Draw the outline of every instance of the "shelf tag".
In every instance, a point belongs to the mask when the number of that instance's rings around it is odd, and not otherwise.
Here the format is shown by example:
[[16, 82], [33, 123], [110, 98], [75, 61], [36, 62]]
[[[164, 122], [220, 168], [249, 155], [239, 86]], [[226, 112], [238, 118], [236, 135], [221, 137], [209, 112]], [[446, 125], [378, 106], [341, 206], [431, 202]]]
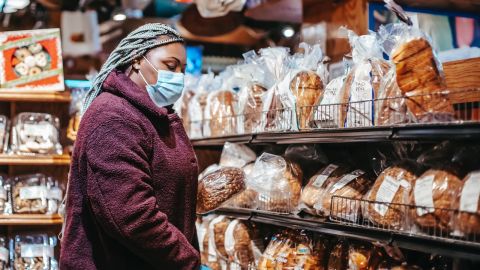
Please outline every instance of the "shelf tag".
[[480, 171], [477, 171], [470, 174], [468, 178], [465, 182], [462, 191], [460, 201], [460, 211], [475, 213], [478, 211], [478, 206], [480, 194]]
[[356, 170], [348, 174], [343, 176], [338, 182], [334, 184], [332, 190], [329, 192], [332, 194], [336, 192], [337, 190], [341, 189], [355, 179], [364, 174], [365, 173], [361, 170]]
[[[433, 196], [433, 192], [432, 190], [433, 186], [433, 182], [435, 177], [434, 175], [430, 175], [425, 177], [417, 179], [414, 189], [414, 197], [416, 206], [422, 206], [416, 208], [418, 216], [422, 216], [429, 213], [433, 213], [435, 211], [434, 207]], [[421, 208], [425, 206], [427, 208]]]
[[334, 164], [329, 164], [316, 178], [312, 185], [318, 188], [321, 188], [330, 175], [338, 168], [338, 166]]
[[375, 203], [374, 208], [374, 210], [380, 214], [381, 216], [385, 216], [386, 213], [388, 209], [388, 205], [382, 203], [391, 203], [392, 201], [399, 189], [401, 181], [398, 181], [392, 177], [387, 175], [384, 179], [384, 180], [380, 186], [376, 195], [376, 199], [374, 199], [378, 202], [383, 202], [381, 203]]

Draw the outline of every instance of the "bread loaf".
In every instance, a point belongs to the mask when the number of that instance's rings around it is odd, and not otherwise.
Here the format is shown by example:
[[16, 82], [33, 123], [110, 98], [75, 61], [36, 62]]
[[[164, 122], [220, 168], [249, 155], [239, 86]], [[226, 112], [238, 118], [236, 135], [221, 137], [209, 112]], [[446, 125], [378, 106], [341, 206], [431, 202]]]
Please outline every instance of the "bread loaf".
[[231, 135], [235, 133], [236, 129], [235, 107], [237, 98], [235, 93], [231, 91], [218, 91], [210, 94], [207, 101], [207, 107], [209, 110], [209, 116], [207, 120], [209, 123], [210, 133], [208, 135], [213, 137]]
[[282, 235], [280, 234], [276, 234], [278, 235], [273, 236], [261, 257], [258, 263], [258, 270], [275, 270], [277, 256], [284, 245], [287, 244], [288, 239]]
[[[365, 197], [366, 200], [372, 202], [366, 204], [363, 210], [364, 217], [368, 218], [372, 222], [385, 228], [399, 229], [404, 228], [406, 218], [408, 214], [408, 208], [405, 206], [395, 204], [408, 204], [410, 191], [416, 178], [414, 171], [409, 166], [401, 164], [403, 165], [392, 166], [386, 169], [381, 173], [370, 190]], [[379, 203], [383, 202], [387, 204]]]
[[432, 114], [435, 115], [443, 115], [446, 117], [453, 116], [454, 112], [453, 107], [447, 96], [441, 93], [445, 88], [445, 82], [438, 68], [433, 50], [428, 41], [423, 38], [416, 38], [401, 45], [393, 51], [391, 58], [396, 66], [396, 80], [399, 87], [407, 98], [407, 107], [416, 119], [420, 121], [429, 121]]
[[245, 189], [245, 175], [242, 169], [230, 167], [225, 167], [206, 175], [199, 183], [197, 195], [197, 213], [205, 213], [213, 210], [219, 207], [224, 203]]
[[255, 266], [254, 248], [256, 248], [253, 241], [255, 236], [254, 230], [245, 224], [245, 223], [238, 220], [233, 220], [228, 226], [225, 232], [225, 249], [228, 256], [229, 263], [232, 269], [249, 269], [250, 266]]
[[404, 97], [403, 99], [403, 94], [398, 85], [396, 81], [396, 74], [394, 69], [391, 69], [385, 76], [379, 92], [378, 98], [375, 103], [375, 125], [380, 126], [384, 126], [400, 124], [408, 122], [407, 113], [406, 101]]
[[447, 232], [451, 230], [451, 225], [452, 211], [450, 210], [455, 199], [458, 195], [460, 191], [462, 183], [458, 176], [452, 170], [442, 169], [430, 169], [416, 179], [410, 198], [410, 204], [417, 206], [412, 211], [412, 218], [416, 224], [422, 229], [428, 231], [435, 230], [438, 232]]
[[467, 236], [474, 235], [480, 235], [480, 171], [474, 171], [467, 175], [464, 179], [462, 184], [461, 191], [457, 197], [455, 208], [460, 211], [456, 217], [455, 223], [457, 231]]
[[249, 134], [250, 133], [254, 133], [262, 131], [262, 125], [261, 127], [262, 119], [263, 103], [262, 99], [268, 90], [262, 86], [258, 84], [253, 84], [249, 93], [248, 98], [243, 111], [244, 119], [244, 127], [245, 133]]
[[319, 101], [323, 94], [324, 86], [322, 81], [319, 75], [312, 71], [299, 71], [290, 82], [290, 89], [294, 95], [296, 99], [297, 117], [300, 129], [302, 129], [310, 127], [311, 116], [312, 110], [312, 106], [316, 105]]

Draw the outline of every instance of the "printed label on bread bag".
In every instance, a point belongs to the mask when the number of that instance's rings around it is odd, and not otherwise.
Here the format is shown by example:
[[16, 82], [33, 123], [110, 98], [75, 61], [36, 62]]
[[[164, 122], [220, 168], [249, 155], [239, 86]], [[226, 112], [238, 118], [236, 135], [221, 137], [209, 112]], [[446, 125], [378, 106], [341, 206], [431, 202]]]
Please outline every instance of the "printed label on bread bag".
[[326, 87], [323, 97], [320, 104], [315, 112], [315, 121], [319, 122], [317, 126], [323, 127], [338, 126], [339, 120], [339, 112], [337, 104], [341, 102], [341, 89], [346, 76], [341, 76], [341, 77], [333, 79]]
[[9, 253], [8, 249], [7, 249], [4, 247], [0, 247], [0, 260], [6, 262], [8, 262], [9, 258]]
[[235, 243], [234, 232], [235, 228], [239, 221], [237, 220], [235, 220], [228, 224], [226, 231], [225, 230], [224, 246], [226, 253], [231, 256], [234, 255], [235, 247]]
[[21, 257], [24, 258], [45, 257], [53, 257], [54, 255], [54, 250], [52, 246], [40, 244], [23, 244], [25, 245], [21, 245]]
[[217, 218], [213, 219], [209, 225], [208, 230], [209, 230], [208, 249], [208, 261], [211, 262], [215, 262], [217, 261], [216, 248], [215, 240], [214, 236], [215, 236], [214, 226], [218, 223], [224, 220], [224, 216], [218, 216]]
[[52, 200], [62, 201], [63, 197], [63, 192], [60, 188], [56, 187], [51, 187], [48, 191], [48, 199], [54, 199]]
[[321, 188], [330, 175], [338, 168], [338, 166], [334, 164], [329, 164], [316, 178], [312, 184], [314, 186], [318, 188]]
[[289, 255], [283, 252], [279, 254], [278, 255], [276, 259], [276, 261], [280, 262], [281, 263], [286, 263], [287, 261], [287, 257]]
[[3, 200], [7, 200], [7, 192], [4, 188], [0, 188], [0, 199]]
[[[425, 177], [417, 179], [414, 189], [414, 195], [415, 205], [417, 206], [417, 212], [418, 216], [422, 216], [428, 213], [434, 213], [433, 191], [432, 190], [433, 186], [433, 182], [435, 177], [434, 175], [430, 175]], [[423, 206], [419, 208], [418, 206]]]
[[[398, 181], [392, 177], [387, 175], [384, 179], [379, 188], [377, 192], [375, 200], [378, 202], [391, 203], [392, 201], [399, 189], [401, 181]], [[388, 209], [388, 205], [380, 203], [375, 203], [374, 208], [374, 210], [380, 214], [381, 216], [385, 215]]]
[[468, 178], [465, 182], [462, 191], [460, 201], [460, 211], [475, 213], [479, 210], [478, 206], [480, 194], [480, 171], [477, 171], [470, 174]]
[[332, 194], [338, 190], [341, 189], [355, 179], [364, 174], [365, 173], [361, 170], [356, 170], [348, 174], [343, 176], [339, 181], [334, 184], [332, 190], [329, 192]]
[[23, 200], [39, 199], [43, 199], [47, 198], [48, 192], [47, 188], [44, 186], [32, 186], [30, 187], [21, 187], [20, 190], [20, 199]]
[[307, 247], [306, 246], [301, 246], [303, 247], [299, 247], [297, 250], [297, 254], [302, 255], [306, 255], [310, 254], [310, 249]]

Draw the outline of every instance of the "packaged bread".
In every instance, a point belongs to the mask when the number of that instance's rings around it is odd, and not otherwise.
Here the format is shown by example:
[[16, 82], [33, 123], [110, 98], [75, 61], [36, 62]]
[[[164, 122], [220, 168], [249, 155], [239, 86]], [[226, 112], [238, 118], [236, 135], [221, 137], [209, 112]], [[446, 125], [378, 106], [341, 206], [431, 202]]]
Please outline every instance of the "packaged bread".
[[406, 100], [403, 96], [402, 92], [398, 86], [396, 79], [396, 74], [395, 69], [390, 69], [385, 76], [381, 84], [378, 96], [378, 98], [375, 102], [375, 126], [388, 126], [406, 123], [412, 121], [407, 113]]
[[9, 243], [8, 239], [5, 235], [1, 235], [0, 238], [0, 270], [7, 270], [10, 263]]
[[6, 175], [0, 174], [0, 214], [11, 214], [12, 212], [12, 206], [10, 194], [11, 192], [11, 182], [9, 181], [8, 180]]
[[348, 269], [351, 270], [369, 270], [369, 261], [371, 257], [371, 248], [368, 246], [360, 244], [353, 244], [349, 246], [348, 259]]
[[199, 181], [197, 196], [197, 213], [202, 214], [216, 209], [220, 207], [230, 199], [245, 189], [245, 175], [242, 169], [231, 167], [223, 167], [207, 175]]
[[233, 220], [228, 226], [225, 232], [224, 246], [227, 254], [228, 255], [229, 269], [246, 269], [255, 268], [262, 253], [261, 239], [259, 239], [258, 231], [257, 233], [254, 228], [239, 220]]
[[301, 43], [299, 48], [303, 49], [303, 53], [298, 53], [293, 56], [296, 68], [292, 70], [289, 75], [290, 79], [289, 88], [293, 94], [295, 99], [296, 111], [298, 124], [300, 129], [310, 128], [312, 119], [311, 115], [313, 110], [313, 106], [318, 104], [323, 95], [326, 77], [326, 67], [322, 64], [323, 58], [323, 54], [320, 45], [316, 44], [315, 46], [311, 47], [305, 43]]
[[206, 264], [208, 260], [208, 228], [210, 221], [216, 217], [215, 215], [209, 215], [205, 216], [198, 216], [196, 220], [195, 224], [199, 246], [199, 251], [201, 259], [201, 264]]
[[45, 234], [23, 234], [14, 236], [13, 244], [14, 250], [13, 269], [23, 270], [38, 269], [58, 269], [58, 262], [55, 258], [54, 249], [57, 243], [56, 237]]
[[205, 265], [212, 269], [216, 269], [220, 270], [227, 269], [227, 256], [224, 243], [225, 233], [227, 227], [230, 222], [225, 216], [217, 216], [210, 221], [208, 225], [208, 229], [205, 238], [204, 243], [204, 247], [207, 251], [207, 262]]
[[328, 186], [349, 171], [346, 166], [342, 166], [335, 164], [329, 164], [323, 168], [318, 171], [314, 176], [312, 176], [307, 184], [303, 189], [301, 195], [302, 210], [310, 214], [315, 215], [322, 215], [322, 212], [319, 211], [314, 207], [316, 203], [322, 201], [323, 194]]
[[422, 230], [429, 232], [449, 232], [451, 229], [451, 223], [453, 216], [452, 206], [454, 201], [460, 192], [462, 184], [461, 180], [453, 169], [445, 167], [443, 168], [433, 168], [428, 170], [415, 180], [409, 203], [415, 206], [411, 212], [412, 215], [411, 220]]
[[328, 261], [327, 270], [332, 270], [347, 269], [348, 265], [348, 244], [340, 239], [334, 246], [332, 250], [328, 259]]
[[293, 268], [293, 266], [295, 263], [295, 242], [290, 233], [288, 233], [284, 236], [285, 240], [282, 243], [278, 249], [275, 257], [274, 258], [274, 269], [288, 269], [289, 267]]
[[256, 155], [254, 151], [244, 144], [241, 144], [226, 142], [223, 147], [222, 153], [221, 153], [219, 165], [223, 167], [236, 167], [241, 168], [250, 163], [256, 161]]
[[[236, 133], [236, 113], [235, 109], [237, 105], [237, 95], [233, 91], [225, 90], [221, 90], [213, 92], [208, 95], [205, 110], [205, 118], [208, 123], [209, 124], [205, 123], [204, 130], [204, 137], [216, 137], [221, 136], [232, 135]], [[205, 131], [205, 127], [207, 128]]]
[[296, 211], [300, 198], [303, 173], [300, 167], [297, 163], [287, 161], [280, 156], [267, 153], [263, 153], [257, 160], [253, 171], [249, 178], [252, 189], [257, 192], [257, 207], [261, 210], [283, 213], [291, 213]]
[[337, 219], [343, 219], [351, 221], [356, 221], [359, 217], [360, 205], [360, 201], [368, 190], [369, 190], [372, 183], [366, 173], [361, 170], [355, 170], [342, 176], [331, 182], [324, 193], [321, 200], [314, 205], [314, 208], [324, 214], [322, 215], [333, 217]]
[[470, 173], [463, 180], [459, 194], [457, 195], [456, 202], [454, 209], [458, 209], [459, 211], [455, 218], [455, 227], [457, 232], [466, 236], [475, 235], [480, 235], [480, 171], [477, 170]]
[[343, 127], [343, 118], [342, 121], [340, 113], [343, 105], [340, 103], [346, 102], [342, 99], [344, 98], [343, 92], [345, 89], [343, 86], [346, 80], [346, 76], [341, 76], [330, 81], [325, 88], [323, 96], [320, 100], [318, 107], [314, 108], [313, 115], [313, 126], [317, 128], [332, 128]]
[[266, 94], [267, 90], [265, 87], [257, 83], [253, 83], [247, 88], [245, 90], [247, 94], [247, 99], [242, 113], [243, 117], [244, 133], [248, 134], [262, 132], [262, 117], [263, 99]]
[[295, 256], [293, 268], [294, 269], [317, 270], [324, 269], [322, 266], [322, 258], [318, 256], [319, 254], [314, 248], [312, 239], [301, 230], [295, 237], [295, 250], [294, 252]]
[[190, 129], [186, 131], [190, 138], [200, 138], [204, 137], [204, 127], [208, 124], [205, 119], [205, 110], [207, 103], [208, 94], [214, 86], [214, 79], [215, 75], [211, 72], [201, 75], [196, 86], [195, 95], [191, 99], [187, 107], [187, 112], [188, 118], [190, 122]]
[[374, 125], [374, 117], [375, 111], [374, 100], [378, 97], [380, 87], [386, 74], [391, 68], [390, 64], [383, 59], [382, 51], [378, 40], [374, 34], [358, 36], [352, 31], [348, 31], [348, 36], [352, 49], [353, 67], [347, 76], [347, 80], [342, 91], [343, 95], [342, 101], [349, 104], [345, 107], [346, 111], [341, 112], [343, 117], [344, 127], [361, 127]]
[[283, 235], [279, 233], [273, 236], [259, 260], [257, 269], [260, 270], [275, 270], [276, 262], [276, 258], [282, 247], [286, 244], [288, 244], [288, 238], [287, 238]]
[[408, 215], [408, 209], [405, 205], [409, 203], [409, 197], [411, 189], [416, 179], [415, 169], [408, 162], [404, 162], [397, 165], [389, 167], [382, 172], [378, 177], [370, 190], [365, 196], [366, 204], [362, 205], [363, 216], [371, 222], [384, 228], [396, 229], [397, 230], [405, 228], [405, 222]]
[[385, 50], [394, 64], [396, 71], [396, 81], [406, 99], [406, 104], [409, 111], [418, 122], [445, 121], [453, 119], [454, 115], [454, 109], [446, 91], [445, 77], [443, 73], [442, 66], [437, 57], [426, 35], [418, 28], [401, 23], [388, 25], [379, 29], [379, 35], [386, 37]]
[[9, 134], [9, 121], [7, 117], [3, 115], [0, 115], [0, 153], [4, 153], [7, 151]]

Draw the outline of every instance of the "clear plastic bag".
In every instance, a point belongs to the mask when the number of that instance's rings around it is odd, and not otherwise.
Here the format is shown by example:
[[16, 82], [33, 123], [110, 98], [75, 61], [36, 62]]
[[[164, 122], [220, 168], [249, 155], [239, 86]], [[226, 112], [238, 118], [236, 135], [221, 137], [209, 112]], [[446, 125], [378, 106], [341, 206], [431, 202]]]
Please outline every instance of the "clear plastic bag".
[[223, 167], [236, 167], [241, 168], [250, 163], [256, 161], [256, 153], [247, 146], [243, 144], [239, 144], [227, 142], [224, 145], [220, 159], [219, 165]]
[[83, 105], [88, 93], [90, 89], [88, 88], [75, 88], [71, 89], [71, 101], [69, 111], [70, 118], [69, 123], [67, 129], [67, 136], [70, 140], [75, 141], [79, 127], [81, 118]]
[[364, 217], [374, 224], [387, 228], [391, 228], [396, 230], [405, 229], [407, 225], [408, 212], [409, 208], [405, 206], [395, 204], [409, 204], [409, 196], [413, 185], [417, 177], [416, 170], [411, 164], [404, 162], [385, 169], [378, 177], [372, 187], [366, 195], [365, 200], [370, 202], [362, 205], [362, 212]]
[[360, 244], [353, 244], [349, 246], [348, 259], [348, 269], [355, 270], [368, 270], [369, 268], [369, 263], [372, 249], [368, 246]]
[[374, 34], [358, 36], [352, 31], [348, 30], [348, 34], [349, 40], [352, 47], [352, 55], [354, 65], [347, 76], [344, 86], [342, 103], [348, 103], [348, 106], [342, 106], [341, 115], [341, 119], [344, 123], [344, 127], [354, 127], [373, 126], [375, 113], [374, 100], [379, 96], [379, 90], [385, 75], [392, 67], [387, 61], [383, 60], [380, 44]]
[[207, 265], [206, 264], [208, 260], [208, 229], [209, 223], [217, 216], [212, 214], [213, 215], [201, 216], [197, 216], [197, 220], [196, 220], [195, 224], [199, 246], [199, 251], [201, 259], [201, 263], [205, 265]]
[[290, 80], [289, 85], [289, 89], [293, 94], [295, 102], [294, 108], [297, 116], [298, 128], [303, 129], [312, 127], [311, 121], [312, 119], [311, 115], [313, 110], [313, 106], [317, 104], [323, 95], [326, 82], [328, 75], [326, 65], [323, 64], [324, 57], [320, 45], [309, 46], [307, 43], [302, 43], [298, 46], [303, 49], [303, 53], [298, 53], [293, 56], [294, 67], [286, 77]]
[[0, 174], [0, 214], [12, 214], [12, 204], [10, 195], [11, 191], [11, 185], [9, 180], [8, 182], [7, 176], [2, 174]]
[[446, 89], [445, 76], [441, 65], [428, 37], [418, 28], [401, 23], [396, 23], [385, 26], [381, 26], [378, 32], [380, 37], [383, 42], [384, 51], [389, 55], [395, 66], [396, 70], [396, 81], [406, 99], [406, 105], [414, 120], [420, 122], [449, 121], [454, 119], [454, 110]]
[[8, 146], [8, 142], [10, 127], [9, 119], [5, 116], [4, 115], [0, 115], [0, 154], [2, 153], [6, 153], [7, 151]]
[[337, 179], [349, 171], [346, 166], [342, 166], [334, 164], [329, 164], [323, 168], [318, 171], [315, 175], [311, 177], [309, 181], [302, 191], [301, 198], [302, 205], [301, 206], [302, 210], [310, 214], [315, 215], [324, 215], [323, 211], [320, 211], [314, 208], [315, 204], [321, 201], [325, 192], [327, 187], [333, 182], [337, 181]]
[[224, 244], [227, 255], [228, 253], [229, 268], [230, 270], [241, 269], [248, 269], [255, 268], [262, 253], [263, 249], [261, 244], [262, 240], [259, 236], [258, 231], [254, 227], [246, 225], [246, 223], [239, 220], [233, 220], [228, 226], [225, 232], [225, 240]]
[[59, 270], [58, 262], [54, 256], [54, 249], [57, 244], [57, 238], [54, 236], [50, 236], [46, 234], [32, 234], [30, 235], [26, 234], [24, 235], [16, 235], [14, 239], [14, 262], [13, 268], [17, 270], [27, 270], [31, 269], [46, 270]]
[[58, 212], [58, 208], [63, 198], [63, 187], [56, 181], [51, 178], [47, 178], [44, 174], [34, 174], [30, 175], [17, 176], [9, 180], [12, 186], [12, 194], [13, 212], [21, 214], [54, 214]]
[[205, 109], [207, 102], [208, 93], [211, 92], [212, 88], [214, 85], [214, 74], [211, 72], [200, 76], [196, 89], [195, 95], [191, 99], [187, 107], [187, 112], [189, 124], [189, 129], [186, 130], [190, 138], [200, 138], [204, 137], [203, 133], [203, 129], [205, 124]]
[[218, 91], [212, 92], [208, 95], [205, 110], [205, 117], [206, 121], [204, 127], [204, 137], [214, 137], [232, 135], [236, 134], [237, 130], [237, 124], [236, 111], [238, 99], [237, 95], [233, 91], [227, 90]]
[[217, 216], [210, 221], [208, 225], [208, 229], [205, 237], [204, 244], [204, 248], [207, 252], [207, 260], [205, 264], [206, 265], [213, 270], [220, 270], [227, 269], [228, 261], [228, 255], [226, 252], [224, 242], [225, 232], [230, 222], [231, 221], [224, 216]]
[[49, 114], [41, 113], [19, 113], [15, 119], [13, 128], [12, 129], [12, 151], [16, 154], [62, 154], [63, 150], [59, 142], [59, 119]]
[[271, 237], [270, 241], [260, 259], [258, 265], [258, 270], [273, 270], [275, 269], [276, 261], [277, 256], [285, 245], [289, 246], [289, 239], [284, 235], [280, 233], [279, 233]]
[[239, 193], [245, 190], [245, 175], [242, 169], [231, 167], [225, 167], [206, 175], [203, 179], [202, 178], [199, 182], [197, 197], [197, 213], [202, 214], [212, 211], [222, 206]]
[[343, 97], [344, 84], [347, 76], [340, 76], [330, 81], [325, 88], [324, 94], [320, 101], [316, 110], [314, 110], [313, 117], [313, 123], [314, 127], [319, 128], [330, 128], [343, 127], [343, 121], [340, 114], [341, 103], [344, 102]]
[[7, 237], [5, 235], [1, 235], [0, 238], [0, 270], [6, 270], [11, 268], [8, 268], [10, 263], [9, 243], [9, 242]]
[[378, 98], [375, 103], [375, 125], [380, 126], [388, 126], [412, 122], [412, 120], [409, 114], [407, 114], [406, 100], [403, 96], [402, 92], [397, 83], [395, 69], [390, 69], [385, 75], [380, 87]]
[[456, 197], [454, 209], [458, 209], [459, 211], [455, 218], [455, 223], [454, 223], [457, 234], [469, 236], [470, 235], [480, 235], [480, 170], [469, 173], [462, 182], [461, 190]]
[[291, 213], [296, 211], [300, 197], [303, 173], [299, 165], [292, 162], [288, 162], [280, 156], [267, 153], [263, 153], [257, 160], [253, 171], [249, 179], [250, 187], [257, 192], [257, 207], [261, 210], [283, 213]]
[[[360, 210], [360, 205], [359, 201], [353, 201], [348, 199], [362, 199], [366, 192], [370, 189], [372, 182], [364, 171], [360, 170], [355, 170], [337, 178], [328, 185], [323, 195], [321, 201], [315, 203], [314, 208], [325, 216], [330, 216], [331, 214], [337, 218], [349, 220], [355, 222], [359, 218]], [[333, 202], [332, 200], [334, 196], [338, 196]], [[333, 213], [330, 213], [332, 209]]]

